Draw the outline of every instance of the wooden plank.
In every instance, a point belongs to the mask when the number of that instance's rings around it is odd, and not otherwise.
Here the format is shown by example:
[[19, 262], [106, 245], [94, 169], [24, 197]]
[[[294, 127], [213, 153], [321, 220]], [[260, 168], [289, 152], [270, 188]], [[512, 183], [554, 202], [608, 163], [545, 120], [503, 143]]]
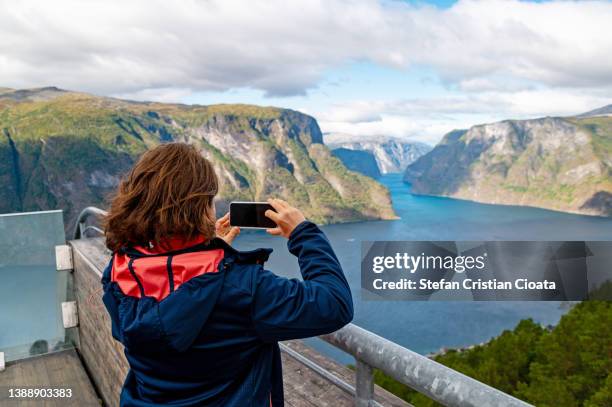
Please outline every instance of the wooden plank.
[[[51, 407], [68, 406], [100, 406], [102, 402], [98, 398], [90, 380], [80, 361], [79, 357], [74, 349], [70, 349], [12, 362], [8, 364], [5, 371], [0, 374], [0, 405], [5, 406], [34, 407], [47, 406]], [[53, 389], [72, 389], [72, 398], [55, 398], [21, 399], [9, 398], [8, 389], [12, 388]]]
[[283, 374], [285, 397], [291, 404], [297, 407], [309, 407], [313, 406], [322, 407], [330, 406], [347, 407], [354, 405], [353, 397], [307, 368], [299, 362], [283, 353]]
[[111, 331], [111, 322], [102, 300], [102, 289], [100, 281], [103, 270], [110, 258], [110, 254], [106, 249], [101, 238], [83, 239], [69, 242], [73, 248], [74, 274], [74, 289], [79, 312], [79, 351], [89, 371], [99, 393], [108, 407], [115, 407], [119, 405], [119, 397], [123, 383], [128, 371], [128, 364], [123, 353], [123, 346], [112, 338]]

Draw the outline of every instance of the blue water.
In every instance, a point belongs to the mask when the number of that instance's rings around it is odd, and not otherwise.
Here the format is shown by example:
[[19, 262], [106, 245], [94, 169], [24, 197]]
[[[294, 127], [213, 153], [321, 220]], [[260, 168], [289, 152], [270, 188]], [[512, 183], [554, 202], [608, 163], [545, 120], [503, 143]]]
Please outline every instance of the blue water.
[[[436, 351], [443, 347], [457, 347], [480, 343], [500, 334], [505, 329], [512, 329], [521, 319], [532, 318], [542, 324], [556, 324], [567, 308], [556, 302], [440, 302], [362, 301], [360, 291], [360, 240], [612, 240], [612, 219], [574, 215], [533, 208], [483, 204], [446, 198], [411, 195], [409, 186], [401, 182], [401, 174], [388, 174], [379, 180], [390, 189], [395, 211], [401, 219], [390, 221], [364, 222], [326, 226], [322, 228], [330, 239], [343, 267], [353, 291], [355, 303], [355, 323], [421, 354]], [[244, 231], [235, 243], [238, 248], [272, 247], [274, 251], [266, 267], [278, 274], [290, 277], [299, 277], [299, 271], [296, 260], [287, 250], [285, 239], [269, 236], [262, 232]], [[310, 341], [312, 345], [347, 364], [351, 359], [316, 341]]]

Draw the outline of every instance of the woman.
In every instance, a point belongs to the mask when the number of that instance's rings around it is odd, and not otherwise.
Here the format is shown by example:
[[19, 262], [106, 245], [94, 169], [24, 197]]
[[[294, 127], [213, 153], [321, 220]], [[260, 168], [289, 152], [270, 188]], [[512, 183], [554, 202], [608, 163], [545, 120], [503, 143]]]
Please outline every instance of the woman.
[[353, 314], [351, 293], [338, 260], [323, 232], [314, 224], [305, 220], [301, 212], [280, 199], [268, 200], [274, 209], [265, 213], [278, 226], [266, 232], [288, 238], [288, 250], [297, 257], [304, 282], [280, 277], [262, 267], [272, 250], [266, 249], [242, 252], [230, 246], [240, 230], [229, 226], [229, 215], [215, 221], [214, 198], [218, 190], [218, 180], [212, 165], [191, 145], [169, 142], [146, 152], [120, 184], [105, 222], [106, 245], [114, 254], [103, 275], [104, 301], [111, 318], [113, 336], [124, 345], [130, 368], [121, 393], [121, 406], [283, 406], [281, 360], [277, 341], [320, 335], [335, 331], [351, 321]]

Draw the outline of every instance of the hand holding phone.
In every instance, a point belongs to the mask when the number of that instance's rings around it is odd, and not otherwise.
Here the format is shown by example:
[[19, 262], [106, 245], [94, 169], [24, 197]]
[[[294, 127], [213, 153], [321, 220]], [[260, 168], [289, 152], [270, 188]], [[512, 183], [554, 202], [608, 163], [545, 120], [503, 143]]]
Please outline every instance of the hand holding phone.
[[215, 224], [215, 232], [216, 236], [222, 239], [227, 243], [231, 245], [240, 232], [240, 228], [235, 226], [231, 226], [229, 218], [230, 214], [226, 213], [225, 215], [217, 220]]
[[263, 202], [230, 202], [230, 212], [229, 221], [230, 225], [245, 228], [249, 228], [264, 229], [273, 228], [277, 226], [270, 218], [265, 215], [268, 210], [273, 211], [274, 209], [269, 203]]
[[274, 209], [265, 211], [265, 216], [273, 220], [277, 227], [269, 228], [265, 231], [273, 235], [279, 235], [288, 238], [296, 227], [305, 220], [305, 218], [301, 211], [296, 208], [291, 206], [285, 201], [278, 199], [269, 199], [268, 202]]

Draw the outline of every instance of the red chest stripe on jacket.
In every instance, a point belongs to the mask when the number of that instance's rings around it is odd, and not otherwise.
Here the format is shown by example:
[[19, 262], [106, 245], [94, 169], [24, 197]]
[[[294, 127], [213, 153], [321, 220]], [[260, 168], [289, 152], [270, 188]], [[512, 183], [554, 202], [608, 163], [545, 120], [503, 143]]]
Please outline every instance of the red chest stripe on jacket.
[[184, 283], [195, 277], [208, 273], [218, 272], [218, 266], [224, 255], [223, 248], [203, 251], [185, 253], [172, 256], [159, 256], [130, 259], [127, 255], [118, 253], [114, 255], [111, 279], [117, 283], [125, 295], [141, 298], [143, 294], [155, 298], [159, 301], [165, 298], [173, 291], [177, 289]]

